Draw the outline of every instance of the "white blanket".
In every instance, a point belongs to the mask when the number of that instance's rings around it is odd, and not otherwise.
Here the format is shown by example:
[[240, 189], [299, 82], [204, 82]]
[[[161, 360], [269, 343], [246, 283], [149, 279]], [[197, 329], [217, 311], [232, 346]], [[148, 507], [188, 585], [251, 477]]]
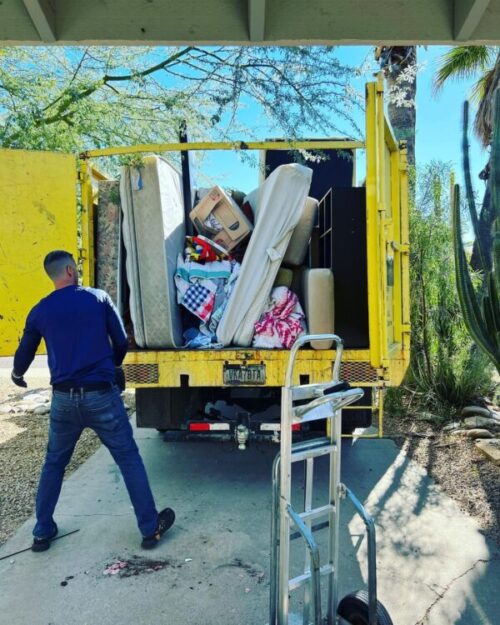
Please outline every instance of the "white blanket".
[[312, 169], [296, 164], [287, 164], [279, 167], [268, 177], [258, 191], [257, 198], [258, 207], [256, 224], [243, 260], [239, 277], [217, 330], [218, 341], [226, 345], [251, 346], [255, 324], [263, 312], [293, 232], [301, 217], [307, 197], [312, 177]]

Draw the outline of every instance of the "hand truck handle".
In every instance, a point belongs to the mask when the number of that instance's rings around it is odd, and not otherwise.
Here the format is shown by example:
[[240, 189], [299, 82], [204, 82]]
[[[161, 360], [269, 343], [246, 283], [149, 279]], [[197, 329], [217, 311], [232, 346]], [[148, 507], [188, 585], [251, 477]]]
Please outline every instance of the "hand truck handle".
[[343, 340], [338, 336], [334, 334], [322, 334], [308, 335], [306, 334], [299, 337], [295, 342], [291, 349], [285, 380], [285, 386], [288, 387], [292, 386], [293, 376], [293, 371], [298, 350], [305, 344], [314, 341], [334, 341], [336, 344], [336, 356], [333, 371], [333, 380], [338, 382], [340, 373], [340, 367], [343, 351]]

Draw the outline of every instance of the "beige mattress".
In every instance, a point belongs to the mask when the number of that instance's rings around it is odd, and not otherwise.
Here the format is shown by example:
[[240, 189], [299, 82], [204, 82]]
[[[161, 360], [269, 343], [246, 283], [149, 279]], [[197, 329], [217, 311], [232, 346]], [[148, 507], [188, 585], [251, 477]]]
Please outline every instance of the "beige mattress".
[[140, 169], [130, 166], [123, 167], [121, 172], [120, 193], [123, 212], [123, 236], [127, 253], [126, 262], [127, 277], [130, 288], [130, 308], [136, 342], [140, 347], [156, 349], [181, 347], [183, 345], [181, 312], [176, 300], [176, 288], [174, 280], [178, 254], [183, 252], [185, 239], [185, 222], [182, 183], [182, 176], [163, 158], [156, 156], [148, 156], [143, 159], [143, 165]]
[[[307, 326], [310, 334], [319, 334], [334, 333], [334, 280], [332, 271], [329, 269], [320, 269], [307, 269], [303, 275], [303, 286], [304, 302]], [[326, 349], [330, 349], [332, 345], [332, 341], [313, 341], [311, 344], [312, 348], [317, 350]]]
[[306, 202], [299, 222], [294, 230], [282, 264], [292, 267], [298, 267], [303, 264], [308, 250], [312, 232], [314, 226], [317, 218], [318, 208], [318, 202], [312, 198], [308, 198]]
[[264, 310], [293, 232], [301, 217], [311, 182], [312, 170], [296, 163], [279, 166], [258, 189], [256, 221], [242, 264], [239, 276], [217, 330], [218, 341], [224, 345], [251, 346], [256, 324]]

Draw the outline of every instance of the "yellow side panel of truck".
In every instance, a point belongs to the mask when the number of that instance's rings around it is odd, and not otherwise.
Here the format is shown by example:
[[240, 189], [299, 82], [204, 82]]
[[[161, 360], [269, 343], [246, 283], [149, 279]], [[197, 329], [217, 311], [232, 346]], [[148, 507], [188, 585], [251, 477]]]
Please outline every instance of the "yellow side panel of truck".
[[12, 355], [16, 349], [23, 330], [26, 317], [32, 307], [52, 290], [52, 285], [43, 269], [43, 259], [48, 252], [57, 249], [68, 250], [77, 258], [76, 161], [74, 155], [18, 150], [0, 150], [0, 356]]

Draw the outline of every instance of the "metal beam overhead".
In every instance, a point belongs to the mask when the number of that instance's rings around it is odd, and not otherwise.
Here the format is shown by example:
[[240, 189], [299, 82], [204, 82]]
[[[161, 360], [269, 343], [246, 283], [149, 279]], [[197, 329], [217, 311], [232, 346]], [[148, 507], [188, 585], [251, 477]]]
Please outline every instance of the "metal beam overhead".
[[50, 0], [22, 0], [39, 35], [42, 41], [46, 43], [54, 43], [56, 40], [56, 25], [55, 12], [51, 3]]
[[265, 29], [266, 7], [266, 0], [248, 0], [248, 10], [249, 38], [251, 42], [262, 42], [265, 38]]
[[478, 26], [491, 0], [455, 0], [454, 7], [454, 38], [458, 41], [466, 41], [472, 37]]
[[0, 45], [46, 44], [71, 45], [251, 45], [286, 46], [309, 45], [455, 45], [461, 43], [472, 45], [498, 45], [500, 41], [500, 0], [364, 0], [159, 0], [0, 0]]

